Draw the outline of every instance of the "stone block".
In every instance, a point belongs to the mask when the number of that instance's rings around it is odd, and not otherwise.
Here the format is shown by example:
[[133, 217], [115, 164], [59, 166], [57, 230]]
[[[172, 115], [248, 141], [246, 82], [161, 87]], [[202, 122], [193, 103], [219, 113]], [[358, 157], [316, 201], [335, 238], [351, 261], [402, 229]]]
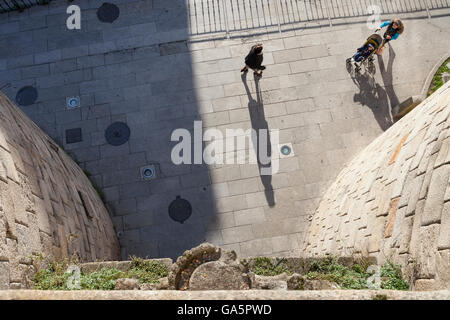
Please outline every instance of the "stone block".
[[33, 78], [48, 76], [50, 72], [50, 68], [48, 64], [42, 64], [44, 65], [39, 65], [27, 67], [25, 67], [21, 69], [21, 77], [22, 79]]
[[60, 61], [62, 58], [62, 54], [60, 49], [50, 51], [41, 53], [36, 53], [34, 56], [34, 63], [37, 64], [42, 64], [47, 63]]
[[450, 202], [446, 202], [443, 206], [441, 217], [441, 221], [439, 234], [438, 243], [438, 250], [443, 250], [450, 249]]
[[234, 218], [236, 225], [236, 226], [247, 225], [257, 223], [262, 223], [267, 220], [266, 219], [264, 211], [265, 210], [261, 207], [257, 207], [259, 208], [254, 208], [236, 211], [234, 213]]
[[447, 166], [444, 166], [437, 168], [433, 171], [428, 189], [427, 197], [425, 201], [425, 205], [423, 214], [422, 219], [422, 226], [429, 225], [435, 223], [439, 223], [441, 220], [441, 215], [444, 203], [444, 197], [446, 189], [450, 176], [450, 172]]

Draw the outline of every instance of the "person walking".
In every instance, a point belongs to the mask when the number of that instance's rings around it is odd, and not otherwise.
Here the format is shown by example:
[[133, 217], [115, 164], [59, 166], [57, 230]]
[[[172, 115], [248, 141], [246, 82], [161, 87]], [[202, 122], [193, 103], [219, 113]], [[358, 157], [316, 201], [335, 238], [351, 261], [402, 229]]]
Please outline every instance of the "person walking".
[[383, 36], [383, 42], [379, 49], [378, 50], [377, 54], [382, 54], [385, 44], [391, 41], [392, 40], [396, 40], [399, 36], [399, 35], [403, 33], [404, 29], [404, 27], [403, 22], [399, 19], [394, 19], [392, 20], [383, 22], [378, 29], [374, 31], [377, 32], [381, 30], [382, 28], [387, 27], [386, 31]]
[[266, 67], [261, 65], [263, 61], [263, 51], [262, 53], [263, 48], [262, 44], [257, 44], [253, 46], [252, 46], [251, 50], [245, 58], [245, 65], [241, 72], [247, 72], [249, 68], [253, 70], [254, 71], [254, 75], [256, 75], [260, 77], [262, 76], [262, 72], [265, 68]]

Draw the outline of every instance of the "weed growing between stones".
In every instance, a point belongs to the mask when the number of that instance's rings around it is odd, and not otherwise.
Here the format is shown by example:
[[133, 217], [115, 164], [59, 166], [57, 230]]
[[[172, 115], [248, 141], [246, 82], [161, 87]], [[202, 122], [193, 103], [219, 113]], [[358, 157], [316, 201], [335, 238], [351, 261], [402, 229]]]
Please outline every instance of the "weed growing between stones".
[[402, 274], [400, 266], [392, 264], [391, 262], [386, 262], [381, 268], [381, 274], [382, 280], [381, 287], [382, 289], [401, 290], [409, 290], [409, 284], [402, 278]]
[[[363, 262], [355, 263], [350, 267], [346, 266], [338, 262], [338, 259], [334, 257], [328, 257], [311, 263], [310, 271], [306, 275], [307, 279], [319, 279], [331, 281], [336, 283], [343, 289], [370, 289], [366, 280], [373, 274], [367, 272], [368, 264]], [[386, 262], [381, 268], [381, 289], [400, 290], [408, 290], [410, 285], [403, 279], [400, 266], [394, 264], [390, 262]]]
[[[335, 283], [342, 289], [372, 289], [366, 281], [373, 274], [366, 271], [370, 265], [369, 260], [363, 258], [355, 259], [351, 264], [344, 264], [336, 257], [331, 256], [325, 258], [313, 260], [303, 264], [305, 278], [309, 280], [326, 280]], [[249, 261], [245, 260], [242, 262], [247, 265], [254, 274], [262, 276], [275, 276], [284, 273], [291, 275], [296, 272], [293, 267], [282, 261], [277, 264], [267, 257], [257, 257]], [[408, 290], [410, 285], [402, 278], [402, 274], [400, 266], [395, 265], [390, 262], [386, 262], [381, 268], [380, 272], [382, 289], [401, 290]]]
[[429, 96], [437, 90], [444, 84], [443, 75], [445, 73], [446, 73], [450, 72], [450, 68], [449, 70], [448, 65], [450, 62], [450, 58], [448, 58], [439, 68], [434, 76], [427, 94], [427, 98]]
[[266, 257], [259, 257], [252, 259], [254, 261], [250, 267], [251, 271], [257, 275], [264, 276], [275, 276], [280, 274], [285, 273], [289, 275], [293, 274], [293, 271], [282, 261], [278, 264], [273, 264], [270, 258]]
[[140, 283], [157, 283], [159, 279], [168, 276], [168, 270], [166, 266], [158, 262], [154, 261], [145, 260], [141, 258], [136, 257], [132, 257], [132, 265], [130, 269], [127, 273], [127, 278], [134, 278], [138, 279]]
[[[157, 283], [159, 279], [167, 276], [168, 272], [167, 267], [159, 262], [146, 260], [139, 258], [133, 257], [131, 268], [127, 271], [121, 271], [115, 268], [103, 268], [99, 270], [88, 273], [81, 272], [80, 277], [80, 290], [115, 290], [116, 279], [125, 278], [133, 278], [139, 280], [140, 284], [147, 283]], [[62, 262], [53, 262], [49, 263], [47, 268], [40, 270], [34, 274], [34, 289], [43, 290], [69, 290], [68, 286], [68, 282], [70, 275], [66, 271], [69, 266], [74, 264], [73, 261], [66, 260]]]
[[351, 268], [339, 263], [337, 258], [333, 257], [329, 257], [312, 262], [309, 271], [306, 275], [306, 278], [310, 280], [327, 280], [338, 284], [341, 289], [367, 289], [367, 278], [371, 276], [371, 274], [365, 272], [367, 268], [359, 264], [353, 264]]

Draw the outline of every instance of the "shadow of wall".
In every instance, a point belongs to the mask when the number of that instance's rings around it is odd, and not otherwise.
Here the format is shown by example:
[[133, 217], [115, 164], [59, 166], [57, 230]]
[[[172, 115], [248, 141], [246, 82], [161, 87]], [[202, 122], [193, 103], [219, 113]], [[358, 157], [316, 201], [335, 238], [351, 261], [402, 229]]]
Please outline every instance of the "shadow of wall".
[[[61, 1], [0, 17], [0, 21], [12, 27], [11, 32], [0, 35], [0, 59], [7, 61], [0, 80], [11, 84], [4, 92], [13, 100], [22, 87], [31, 86], [37, 89], [38, 97], [33, 103], [21, 106], [22, 110], [79, 162], [102, 193], [119, 237], [124, 259], [132, 255], [147, 257], [176, 257], [184, 251], [205, 241], [216, 242], [207, 237], [207, 229], [215, 223], [215, 208], [207, 165], [184, 164], [177, 166], [171, 162], [171, 151], [176, 142], [171, 142], [172, 131], [179, 128], [193, 130], [194, 120], [200, 120], [199, 104], [195, 92], [196, 85], [191, 70], [191, 56], [187, 44], [188, 34], [185, 2], [178, 0], [151, 0], [134, 1], [112, 0], [119, 10], [119, 16], [112, 22], [99, 21], [98, 12], [104, 1], [75, 1], [70, 3], [81, 6], [81, 30], [67, 30], [67, 3]], [[169, 217], [168, 207], [178, 197], [188, 201], [192, 209], [190, 216], [182, 224]], [[113, 123], [124, 122], [131, 131], [127, 140], [123, 131], [115, 132], [125, 140], [119, 145], [110, 145], [105, 132]], [[155, 166], [156, 179], [143, 180], [141, 172], [145, 166]], [[66, 97], [79, 97], [80, 108], [67, 109]], [[189, 215], [185, 206], [177, 206], [178, 216]], [[72, 128], [81, 131], [80, 139], [69, 134]]]

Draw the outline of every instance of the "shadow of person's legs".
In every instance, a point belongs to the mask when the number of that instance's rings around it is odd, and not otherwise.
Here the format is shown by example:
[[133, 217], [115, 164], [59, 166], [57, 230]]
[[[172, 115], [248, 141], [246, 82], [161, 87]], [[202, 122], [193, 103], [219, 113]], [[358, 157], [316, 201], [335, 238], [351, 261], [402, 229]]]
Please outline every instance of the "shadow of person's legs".
[[[354, 82], [358, 87], [360, 91], [359, 93], [355, 93], [354, 97], [354, 101], [369, 107], [372, 111], [380, 127], [383, 131], [387, 130], [392, 124], [389, 108], [388, 96], [384, 88], [380, 86], [368, 72], [363, 73], [356, 73], [352, 78]], [[379, 59], [380, 69], [383, 70], [384, 66], [382, 59]]]
[[252, 128], [254, 130], [254, 134], [252, 134], [252, 140], [257, 159], [257, 160], [261, 181], [264, 187], [264, 191], [267, 203], [272, 208], [275, 204], [272, 182], [272, 167], [271, 158], [272, 154], [271, 145], [270, 133], [267, 122], [265, 118], [263, 103], [259, 86], [259, 77], [254, 75], [257, 100], [253, 99], [246, 80], [246, 73], [241, 76], [249, 101], [248, 106]]

